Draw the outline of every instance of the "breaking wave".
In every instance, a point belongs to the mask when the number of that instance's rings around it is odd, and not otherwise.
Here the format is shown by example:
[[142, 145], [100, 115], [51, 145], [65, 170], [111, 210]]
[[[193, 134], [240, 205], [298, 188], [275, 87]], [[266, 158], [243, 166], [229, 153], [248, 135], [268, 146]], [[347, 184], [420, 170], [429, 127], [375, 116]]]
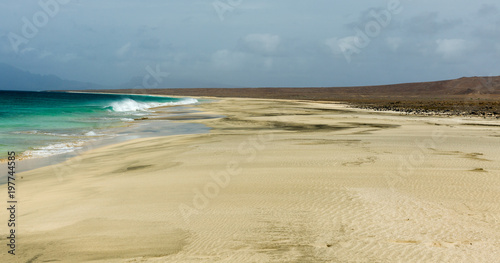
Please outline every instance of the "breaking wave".
[[130, 112], [143, 111], [147, 111], [152, 108], [166, 106], [186, 105], [190, 104], [194, 104], [198, 102], [198, 100], [191, 98], [183, 99], [179, 101], [169, 102], [139, 102], [129, 98], [127, 98], [119, 101], [113, 102], [105, 108], [111, 110], [115, 112]]

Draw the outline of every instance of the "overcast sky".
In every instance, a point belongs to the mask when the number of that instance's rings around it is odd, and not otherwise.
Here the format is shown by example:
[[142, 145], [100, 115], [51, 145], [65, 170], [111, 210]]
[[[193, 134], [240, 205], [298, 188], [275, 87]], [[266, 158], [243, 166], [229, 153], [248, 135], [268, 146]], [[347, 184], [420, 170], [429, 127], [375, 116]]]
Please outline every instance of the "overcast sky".
[[[114, 85], [127, 82], [131, 77], [148, 74], [147, 66], [173, 78], [250, 87], [269, 86], [348, 86], [437, 80], [479, 75], [500, 75], [500, 5], [498, 1], [442, 0], [364, 0], [348, 1], [326, 0], [150, 0], [70, 0], [12, 1], [0, 0], [0, 61], [38, 74], [54, 74], [67, 79]], [[40, 3], [48, 3], [44, 8]]]

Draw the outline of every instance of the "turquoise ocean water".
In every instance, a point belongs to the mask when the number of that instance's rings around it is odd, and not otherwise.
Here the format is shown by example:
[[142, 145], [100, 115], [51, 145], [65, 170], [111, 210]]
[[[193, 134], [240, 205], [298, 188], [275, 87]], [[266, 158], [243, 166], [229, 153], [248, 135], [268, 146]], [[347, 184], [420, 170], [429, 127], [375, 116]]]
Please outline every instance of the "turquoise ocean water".
[[45, 157], [70, 152], [81, 147], [87, 142], [104, 135], [112, 129], [129, 125], [135, 121], [149, 115], [154, 107], [173, 105], [183, 105], [196, 103], [197, 100], [189, 98], [173, 98], [154, 96], [128, 95], [89, 94], [77, 93], [0, 91], [0, 159], [5, 159], [8, 151], [15, 151], [20, 157], [27, 158]]

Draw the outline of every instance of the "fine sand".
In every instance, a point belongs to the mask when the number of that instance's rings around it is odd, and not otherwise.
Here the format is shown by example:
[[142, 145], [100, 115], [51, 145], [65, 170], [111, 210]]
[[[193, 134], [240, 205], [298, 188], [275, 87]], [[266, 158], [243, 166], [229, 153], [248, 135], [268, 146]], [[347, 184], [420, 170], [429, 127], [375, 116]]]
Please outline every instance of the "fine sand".
[[[497, 262], [500, 257], [500, 121], [475, 118], [405, 116], [393, 113], [354, 109], [341, 104], [282, 100], [236, 99], [228, 98], [192, 107], [202, 110], [185, 122], [204, 123], [213, 128], [209, 134], [140, 139], [95, 149], [62, 163], [18, 174], [17, 256], [7, 254], [7, 209], [1, 209], [1, 262], [75, 262], [84, 261], [107, 262], [459, 262]], [[7, 195], [7, 189], [3, 184], [0, 193]], [[200, 118], [205, 113], [211, 118]]]

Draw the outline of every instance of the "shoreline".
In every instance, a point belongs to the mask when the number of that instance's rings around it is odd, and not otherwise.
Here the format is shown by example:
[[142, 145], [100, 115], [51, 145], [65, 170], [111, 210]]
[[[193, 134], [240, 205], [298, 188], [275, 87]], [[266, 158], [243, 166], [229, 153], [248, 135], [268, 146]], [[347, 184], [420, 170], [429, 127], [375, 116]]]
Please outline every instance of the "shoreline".
[[[115, 136], [107, 138], [98, 138], [95, 140], [89, 140], [79, 148], [73, 151], [65, 153], [42, 157], [28, 158], [18, 159], [22, 165], [17, 168], [19, 172], [24, 172], [56, 164], [76, 158], [87, 151], [124, 142], [145, 138], [162, 137], [166, 136], [181, 135], [199, 134], [199, 132], [192, 133], [178, 133], [178, 131], [174, 131], [170, 134], [159, 135], [141, 135], [144, 137], [132, 138], [118, 138]], [[168, 106], [161, 106], [156, 108], [152, 108], [156, 114], [159, 109], [162, 116], [151, 116], [144, 119], [136, 120], [128, 125], [120, 128], [112, 128], [117, 133], [126, 133], [127, 130], [132, 130], [143, 122], [149, 122], [150, 126], [152, 121], [159, 120], [165, 120], [173, 122], [193, 124], [198, 120], [224, 117], [223, 115], [215, 116], [208, 113], [192, 114], [197, 111], [192, 109], [185, 112], [179, 118], [175, 117], [170, 117], [176, 112], [161, 112], [161, 110], [176, 107], [182, 108], [183, 107], [195, 108], [200, 103], [210, 103], [210, 101], [216, 101], [221, 99], [220, 97], [202, 96], [187, 97], [183, 96], [157, 95], [149, 95], [156, 96], [178, 98], [193, 98], [200, 101], [196, 104]], [[466, 119], [476, 121], [496, 121], [496, 118], [481, 117], [476, 115], [446, 115], [439, 112], [428, 112], [427, 114], [399, 111], [387, 109], [381, 109], [360, 105], [355, 105], [340, 101], [321, 101], [319, 100], [315, 103], [338, 105], [347, 109], [352, 109], [375, 113], [387, 114], [403, 116], [428, 117], [449, 118], [455, 118]], [[304, 100], [278, 99], [271, 99], [276, 101], [309, 103], [312, 101]], [[6, 169], [7, 165], [6, 158], [0, 161], [0, 169]], [[71, 93], [89, 93], [94, 94], [94, 92], [81, 92], [67, 91]], [[269, 99], [251, 98], [248, 100], [267, 100]], [[232, 99], [237, 100], [246, 98], [223, 98], [226, 99]], [[118, 93], [123, 95], [138, 95], [136, 94], [128, 94]], [[117, 93], [102, 93], [113, 95]], [[209, 132], [209, 128], [204, 132]], [[490, 124], [484, 124], [486, 127]], [[142, 95], [148, 96], [147, 93]], [[199, 131], [204, 129], [198, 128]], [[500, 125], [491, 125], [493, 126], [500, 126]]]
[[[346, 104], [352, 107], [362, 109], [369, 109], [380, 111], [398, 112], [402, 114], [410, 114], [420, 116], [478, 117], [494, 120], [500, 119], [500, 93], [494, 94], [495, 87], [484, 87], [492, 94], [478, 92], [477, 94], [449, 95], [436, 95], [432, 96], [424, 93], [420, 95], [410, 93], [408, 97], [394, 95], [383, 90], [395, 86], [411, 85], [420, 83], [412, 83], [408, 84], [401, 84], [369, 87], [379, 90], [368, 92], [365, 87], [337, 88], [216, 88], [182, 89], [163, 89], [137, 90], [130, 89], [122, 90], [104, 90], [70, 91], [64, 92], [138, 95], [147, 93], [153, 96], [161, 96], [182, 98], [187, 96], [212, 99], [225, 98], [240, 98], [286, 100], [311, 101], [321, 103], [339, 103]], [[350, 94], [358, 90], [362, 95], [355, 97]], [[334, 89], [343, 90], [344, 93], [337, 94]], [[309, 94], [307, 90], [315, 90]], [[324, 93], [327, 91], [332, 94]], [[216, 95], [207, 95], [212, 93]]]
[[[25, 172], [19, 186], [23, 193], [19, 198], [19, 205], [24, 212], [20, 215], [23, 245], [19, 255], [20, 260], [78, 260], [100, 262], [146, 261], [150, 262], [263, 261], [267, 262], [290, 261], [312, 262], [339, 261], [365, 261], [390, 262], [394, 257], [409, 263], [424, 258], [429, 261], [493, 261], [500, 246], [500, 229], [497, 223], [500, 216], [500, 171], [496, 165], [500, 160], [495, 142], [500, 136], [500, 128], [466, 124], [459, 118], [407, 116], [348, 108], [345, 104], [231, 98], [195, 105], [205, 115], [226, 117], [189, 120], [180, 122], [204, 124], [211, 128], [209, 133], [136, 139], [91, 150], [60, 164]], [[63, 176], [57, 177], [53, 171], [61, 171]], [[0, 258], [7, 257], [6, 252], [2, 251]]]
[[[84, 145], [96, 140], [106, 140], [124, 128], [135, 125], [139, 121], [154, 117], [153, 108], [165, 106], [180, 106], [198, 103], [197, 99], [192, 99], [188, 97], [178, 98], [151, 95], [145, 96], [138, 96], [134, 95], [124, 96], [119, 94], [79, 93], [82, 95], [70, 95], [72, 92], [52, 92], [15, 91], [5, 91], [6, 96], [14, 99], [10, 107], [2, 133], [5, 133], [6, 140], [1, 148], [0, 163], [5, 162], [7, 151], [14, 151], [18, 153], [21, 160], [40, 158], [67, 153]], [[37, 114], [28, 114], [23, 106], [16, 104], [17, 98], [25, 98], [30, 100], [34, 108], [41, 107], [41, 112], [34, 110]], [[44, 101], [51, 101], [50, 105], [44, 108]], [[62, 110], [58, 107], [68, 107], [68, 110]], [[53, 103], [52, 99], [62, 99]], [[20, 113], [21, 119], [15, 117]], [[77, 108], [73, 103], [79, 103]], [[38, 101], [38, 97], [45, 98]], [[53, 105], [60, 102], [62, 105]], [[36, 116], [32, 120], [31, 116]]]
[[[124, 122], [123, 126], [105, 129], [105, 133], [98, 136], [91, 136], [79, 146], [68, 152], [46, 156], [34, 157], [26, 156], [21, 153], [15, 152], [18, 162], [17, 172], [23, 172], [63, 162], [71, 158], [75, 158], [89, 150], [98, 148], [140, 138], [158, 137], [182, 134], [195, 134], [208, 132], [209, 128], [194, 124], [183, 124], [175, 123], [176, 120], [182, 120], [189, 117], [192, 113], [196, 112], [191, 108], [197, 104], [189, 104], [185, 105], [181, 105], [163, 106], [152, 108], [153, 112], [145, 118], [137, 119], [132, 122]], [[162, 122], [161, 128], [156, 132], [152, 131], [148, 127], [158, 123]], [[6, 169], [7, 165], [7, 159], [0, 159], [0, 169]], [[177, 115], [180, 110], [181, 116], [170, 119], [172, 115]], [[176, 109], [171, 112], [170, 109]], [[83, 140], [79, 138], [78, 142]], [[73, 142], [65, 142], [69, 144]], [[0, 179], [4, 179], [3, 175]]]

